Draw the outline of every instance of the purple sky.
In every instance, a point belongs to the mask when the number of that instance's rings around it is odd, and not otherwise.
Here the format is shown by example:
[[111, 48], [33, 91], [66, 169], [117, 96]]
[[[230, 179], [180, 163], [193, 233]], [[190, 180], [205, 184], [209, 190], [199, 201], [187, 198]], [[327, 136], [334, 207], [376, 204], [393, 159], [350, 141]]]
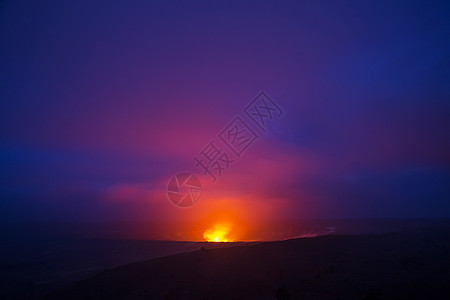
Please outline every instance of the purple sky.
[[[0, 155], [0, 217], [4, 221], [55, 220], [147, 220], [198, 217], [228, 201], [227, 210], [235, 210], [242, 219], [260, 212], [261, 218], [396, 217], [450, 217], [450, 5], [448, 1], [301, 1], [264, 3], [238, 1], [231, 3], [164, 1], [2, 1], [0, 5]], [[214, 184], [196, 168], [193, 159], [261, 90], [265, 90], [284, 110], [284, 115], [271, 123], [271, 128]], [[168, 180], [179, 171], [198, 173], [205, 190], [200, 203], [182, 211], [171, 205], [165, 194]]]

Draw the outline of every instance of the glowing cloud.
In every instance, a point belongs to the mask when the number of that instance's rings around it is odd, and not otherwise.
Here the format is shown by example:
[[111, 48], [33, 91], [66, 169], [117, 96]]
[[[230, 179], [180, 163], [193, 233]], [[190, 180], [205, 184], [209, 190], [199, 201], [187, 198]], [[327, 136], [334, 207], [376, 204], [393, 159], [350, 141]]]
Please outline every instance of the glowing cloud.
[[226, 223], [218, 223], [220, 224], [215, 224], [212, 228], [208, 229], [204, 232], [203, 237], [206, 241], [211, 242], [233, 242], [233, 241], [229, 236], [230, 230], [231, 228], [230, 224]]

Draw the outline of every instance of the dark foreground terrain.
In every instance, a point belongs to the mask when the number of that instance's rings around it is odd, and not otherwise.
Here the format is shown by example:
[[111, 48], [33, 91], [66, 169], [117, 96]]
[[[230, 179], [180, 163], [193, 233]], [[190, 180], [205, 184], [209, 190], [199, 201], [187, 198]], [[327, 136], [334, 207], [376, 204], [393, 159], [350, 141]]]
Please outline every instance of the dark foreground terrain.
[[106, 271], [92, 278], [73, 284], [46, 297], [45, 299], [301, 299], [450, 299], [450, 230], [446, 228], [435, 228], [376, 235], [333, 235], [314, 238], [272, 242], [230, 248], [201, 250], [134, 263]]

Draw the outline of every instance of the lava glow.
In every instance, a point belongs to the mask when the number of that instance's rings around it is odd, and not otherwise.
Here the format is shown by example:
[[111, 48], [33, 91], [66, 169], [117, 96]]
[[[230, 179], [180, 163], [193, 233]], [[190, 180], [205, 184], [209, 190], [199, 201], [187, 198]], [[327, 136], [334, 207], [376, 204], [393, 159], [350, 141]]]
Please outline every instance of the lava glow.
[[233, 242], [233, 241], [229, 236], [230, 231], [231, 227], [229, 224], [225, 223], [215, 224], [212, 228], [208, 229], [204, 232], [203, 237], [206, 241], [211, 242]]

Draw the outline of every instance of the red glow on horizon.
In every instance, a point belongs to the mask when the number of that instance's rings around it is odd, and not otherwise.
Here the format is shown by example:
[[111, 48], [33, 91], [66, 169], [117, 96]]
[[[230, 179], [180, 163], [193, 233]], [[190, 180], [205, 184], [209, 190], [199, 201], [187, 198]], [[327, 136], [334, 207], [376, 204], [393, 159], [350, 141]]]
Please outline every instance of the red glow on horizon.
[[218, 223], [213, 226], [213, 227], [208, 229], [204, 232], [203, 237], [207, 242], [231, 242], [235, 241], [230, 236], [231, 225], [228, 223]]

